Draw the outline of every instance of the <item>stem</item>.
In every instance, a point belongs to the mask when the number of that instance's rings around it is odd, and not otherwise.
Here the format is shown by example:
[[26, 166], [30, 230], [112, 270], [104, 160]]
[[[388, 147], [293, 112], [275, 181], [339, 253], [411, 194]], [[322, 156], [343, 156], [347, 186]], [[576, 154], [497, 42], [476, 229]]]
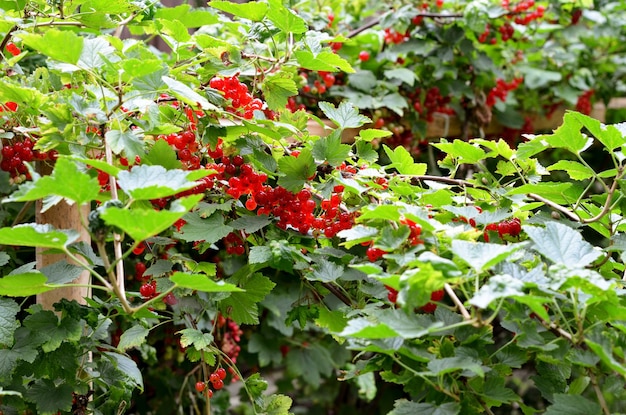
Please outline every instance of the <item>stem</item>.
[[526, 194], [530, 198], [543, 203], [548, 206], [562, 213], [569, 219], [573, 221], [578, 221], [581, 219], [577, 215], [573, 213], [564, 207], [549, 200], [544, 198], [543, 197], [533, 193]]
[[[127, 301], [125, 293], [120, 287], [118, 283], [119, 278], [117, 278], [111, 267], [106, 251], [104, 243], [100, 242], [97, 242], [96, 245], [98, 249], [98, 252], [102, 260], [111, 284], [110, 285], [111, 288], [120, 301], [122, 306], [124, 310], [127, 314], [133, 314], [134, 310]], [[123, 280], [122, 282], [122, 288], [123, 286]]]
[[444, 283], [444, 288], [446, 292], [453, 302], [457, 307], [462, 316], [467, 320], [472, 320], [471, 316], [452, 288], [448, 283]]
[[614, 180], [611, 186], [608, 191], [606, 200], [602, 210], [599, 214], [594, 217], [587, 219], [579, 219], [583, 223], [591, 223], [595, 222], [599, 220], [603, 217], [610, 211], [613, 197], [617, 188], [619, 179], [621, 180], [622, 172], [620, 171]]
[[592, 384], [602, 410], [605, 415], [611, 415], [609, 408], [598, 383], [597, 378], [594, 372], [589, 368], [588, 373]]
[[337, 288], [331, 284], [330, 283], [322, 282], [322, 285], [329, 291], [345, 304], [348, 306], [352, 308], [353, 304], [350, 298], [349, 298], [342, 292]]

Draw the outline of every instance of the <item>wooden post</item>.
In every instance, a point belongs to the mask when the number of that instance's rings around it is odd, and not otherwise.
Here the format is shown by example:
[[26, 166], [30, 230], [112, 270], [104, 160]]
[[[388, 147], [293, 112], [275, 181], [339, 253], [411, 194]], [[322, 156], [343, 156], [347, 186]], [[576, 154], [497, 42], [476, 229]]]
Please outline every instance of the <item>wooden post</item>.
[[[81, 224], [86, 223], [86, 219], [89, 212], [89, 206], [77, 206], [76, 204], [70, 205], [63, 201], [43, 212], [42, 211], [42, 200], [36, 202], [36, 222], [42, 224], [50, 224], [59, 229], [73, 229], [80, 233], [80, 240], [89, 244], [91, 240], [88, 232]], [[85, 298], [91, 295], [90, 289], [86, 287], [64, 287], [37, 295], [36, 301], [46, 309], [54, 310], [53, 304], [64, 298], [70, 300], [76, 300], [78, 303], [85, 304]], [[36, 248], [36, 254], [37, 270], [65, 259], [64, 254], [43, 254], [44, 249]], [[76, 284], [89, 284], [90, 280], [90, 275], [88, 271], [83, 271], [79, 277], [71, 283]], [[39, 170], [41, 174], [48, 174], [52, 171], [50, 166], [39, 166]], [[81, 222], [81, 218], [85, 220]]]

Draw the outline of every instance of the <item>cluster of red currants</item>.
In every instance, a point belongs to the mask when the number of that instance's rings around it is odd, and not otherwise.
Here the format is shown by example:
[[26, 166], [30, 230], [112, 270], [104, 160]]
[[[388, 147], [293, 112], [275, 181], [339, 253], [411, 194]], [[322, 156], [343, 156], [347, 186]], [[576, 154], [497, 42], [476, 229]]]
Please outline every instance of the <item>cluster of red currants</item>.
[[[218, 390], [222, 389], [224, 386], [224, 380], [226, 379], [227, 373], [225, 369], [220, 367], [210, 374], [209, 378], [209, 382], [213, 388], [213, 389]], [[212, 398], [213, 394], [213, 390], [209, 388], [206, 381], [199, 381], [195, 383], [195, 388], [197, 392], [202, 393], [206, 391], [208, 397]]]
[[498, 233], [499, 237], [502, 238], [506, 235], [509, 235], [513, 237], [517, 237], [521, 232], [521, 222], [519, 218], [513, 218], [511, 219], [505, 220], [498, 223], [494, 223], [488, 224], [485, 228], [483, 237], [486, 242], [489, 242], [489, 231], [493, 231]]
[[398, 32], [391, 28], [385, 28], [383, 34], [384, 40], [386, 44], [400, 44], [408, 40], [409, 36], [408, 32], [403, 32], [405, 33]]
[[8, 141], [3, 141], [0, 153], [2, 156], [0, 163], [0, 169], [9, 173], [12, 182], [17, 184], [30, 179], [30, 174], [25, 163], [36, 161], [53, 160], [57, 158], [58, 154], [56, 150], [51, 150], [48, 152], [44, 152], [34, 149], [34, 142], [29, 138], [25, 138], [21, 141], [14, 140]]
[[196, 134], [190, 129], [189, 129], [179, 133], [172, 133], [168, 135], [161, 135], [157, 136], [157, 140], [165, 140], [171, 147], [177, 151], [178, 158], [187, 169], [200, 169], [201, 160], [200, 157], [196, 154], [198, 150], [198, 144], [196, 140]]
[[511, 6], [510, 0], [502, 0], [501, 4], [504, 9], [508, 10], [507, 18], [513, 18], [515, 23], [521, 25], [527, 25], [534, 21], [543, 17], [545, 12], [545, 6], [536, 4], [535, 0], [523, 0], [512, 5]]
[[[221, 313], [219, 313], [215, 322], [217, 330], [220, 330], [220, 334], [216, 332], [215, 336], [220, 348], [233, 364], [235, 364], [241, 350], [239, 343], [241, 340], [241, 336], [243, 332], [237, 323], [230, 319], [225, 318]], [[231, 371], [233, 375], [233, 381], [237, 380], [236, 374]]]
[[230, 232], [224, 239], [224, 241], [226, 248], [226, 253], [233, 255], [243, 255], [245, 252], [244, 240], [240, 234], [234, 232]]
[[155, 280], [151, 280], [141, 285], [140, 290], [140, 295], [145, 299], [150, 299], [156, 297], [158, 294], [157, 290], [156, 281]]
[[254, 111], [263, 111], [264, 104], [262, 100], [253, 97], [250, 93], [247, 85], [239, 81], [238, 76], [236, 75], [230, 77], [222, 77], [214, 76], [209, 82], [210, 87], [224, 93], [224, 98], [230, 102], [226, 110], [234, 114], [242, 116], [246, 119], [252, 119], [254, 116]]
[[21, 52], [21, 50], [12, 42], [8, 42], [5, 48], [7, 52], [14, 56], [18, 56]]
[[595, 94], [593, 89], [586, 91], [578, 97], [575, 109], [579, 112], [588, 115], [591, 113], [592, 109], [591, 97]]
[[416, 112], [420, 114], [421, 118], [425, 119], [429, 122], [432, 122], [434, 118], [434, 113], [441, 113], [449, 115], [454, 115], [454, 110], [448, 106], [451, 100], [449, 96], [442, 96], [439, 87], [434, 86], [425, 91], [423, 103], [421, 99], [422, 94], [422, 90], [418, 88], [411, 94], [409, 96], [413, 101], [413, 107]]
[[498, 78], [496, 81], [496, 85], [490, 90], [487, 96], [485, 103], [488, 107], [493, 107], [496, 103], [498, 99], [504, 102], [507, 97], [509, 92], [517, 89], [524, 79], [523, 77], [516, 77], [511, 82], [507, 82], [502, 79]]

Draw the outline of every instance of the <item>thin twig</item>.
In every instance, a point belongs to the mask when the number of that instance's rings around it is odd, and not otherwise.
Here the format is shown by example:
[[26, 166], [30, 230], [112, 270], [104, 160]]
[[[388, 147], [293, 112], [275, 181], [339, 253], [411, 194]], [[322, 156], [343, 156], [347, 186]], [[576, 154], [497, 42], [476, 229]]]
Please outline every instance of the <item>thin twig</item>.
[[[351, 38], [361, 33], [366, 30], [375, 26], [380, 23], [381, 17], [382, 16], [378, 16], [370, 21], [355, 29], [349, 32], [346, 36], [347, 38]], [[440, 13], [424, 12], [416, 13], [416, 17], [425, 17], [435, 19], [446, 18], [450, 18], [455, 19], [463, 17], [463, 14], [448, 14]]]
[[588, 369], [588, 374], [590, 378], [592, 384], [602, 410], [605, 415], [610, 415], [611, 411], [609, 410], [608, 406], [601, 389], [598, 383], [597, 378], [594, 372], [593, 373], [592, 368]]
[[345, 304], [350, 307], [353, 307], [352, 301], [343, 293], [331, 284], [330, 283], [322, 282], [322, 285], [329, 291]]
[[467, 320], [471, 320], [472, 318], [468, 311], [458, 297], [452, 288], [448, 283], [444, 283], [444, 288], [446, 292], [453, 302], [457, 307], [462, 316]]
[[529, 193], [526, 195], [530, 198], [543, 203], [552, 208], [564, 214], [569, 219], [573, 221], [580, 221], [581, 219], [575, 214], [564, 207], [538, 195], [533, 193]]

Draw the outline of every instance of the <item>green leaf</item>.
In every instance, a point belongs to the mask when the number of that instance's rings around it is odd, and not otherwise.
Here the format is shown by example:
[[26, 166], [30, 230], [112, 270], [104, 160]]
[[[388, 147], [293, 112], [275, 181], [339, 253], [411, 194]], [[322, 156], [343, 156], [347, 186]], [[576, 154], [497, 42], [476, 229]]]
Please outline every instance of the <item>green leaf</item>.
[[273, 259], [273, 255], [272, 252], [271, 247], [267, 246], [252, 246], [250, 249], [249, 256], [248, 260], [250, 264], [262, 264], [267, 263]]
[[602, 255], [602, 252], [583, 239], [579, 231], [577, 231], [565, 225], [555, 222], [547, 222], [545, 228], [536, 226], [524, 225], [523, 229], [534, 243], [534, 249], [541, 254], [556, 264], [562, 264], [569, 268], [584, 267], [590, 264]]
[[180, 192], [190, 189], [196, 186], [196, 182], [189, 180], [190, 171], [181, 170], [167, 170], [161, 166], [138, 165], [128, 171], [124, 170], [119, 172], [118, 177], [118, 183], [121, 189], [135, 200], [149, 200], [173, 196]]
[[9, 383], [11, 377], [17, 366], [18, 361], [20, 358], [20, 354], [10, 349], [0, 349], [0, 380], [5, 384]]
[[315, 174], [317, 166], [312, 155], [311, 151], [307, 149], [303, 149], [297, 157], [291, 155], [289, 156], [283, 157], [278, 161], [279, 169], [282, 174], [278, 180], [278, 184], [282, 186], [286, 189], [292, 192], [296, 192], [300, 190], [306, 181]]
[[524, 75], [524, 80], [525, 86], [532, 90], [537, 89], [546, 86], [552, 82], [557, 82], [561, 80], [562, 76], [560, 72], [545, 70], [539, 68], [527, 66], [523, 66], [518, 68]]
[[40, 108], [49, 98], [36, 89], [34, 88], [30, 88], [15, 84], [8, 81], [8, 77], [0, 78], [0, 102], [4, 102], [11, 101], [19, 104], [20, 108], [27, 111], [34, 110], [39, 116]]
[[218, 111], [217, 107], [209, 102], [205, 97], [197, 93], [193, 89], [179, 81], [167, 76], [162, 76], [162, 80], [168, 87], [168, 93], [170, 93], [180, 100], [183, 101], [195, 109], [202, 109], [212, 111]]
[[462, 140], [456, 139], [451, 143], [447, 142], [435, 143], [431, 144], [435, 147], [446, 153], [451, 157], [457, 159], [458, 163], [475, 164], [485, 159], [486, 155], [485, 151], [480, 148]]
[[184, 216], [186, 223], [182, 228], [180, 232], [175, 234], [177, 238], [188, 242], [197, 241], [203, 241], [208, 244], [215, 243], [228, 235], [234, 228], [224, 223], [224, 216], [218, 212], [214, 213], [206, 219], [202, 218], [198, 212], [194, 212]]
[[136, 324], [128, 329], [120, 336], [120, 340], [117, 349], [122, 352], [123, 352], [131, 348], [137, 347], [143, 344], [146, 338], [149, 333], [149, 329], [140, 324]]
[[46, 285], [47, 279], [45, 275], [38, 271], [34, 271], [32, 272], [8, 275], [4, 277], [0, 278], [0, 295], [14, 297], [25, 297], [42, 293], [53, 289], [54, 288]]
[[179, 169], [182, 167], [182, 163], [178, 160], [176, 151], [164, 140], [158, 139], [154, 144], [150, 150], [142, 159], [142, 164], [155, 165], [161, 166], [168, 170]]
[[212, 333], [205, 333], [200, 330], [192, 328], [186, 328], [178, 332], [181, 336], [180, 342], [181, 346], [186, 347], [192, 346], [198, 350], [205, 350], [210, 346], [214, 339]]
[[268, 278], [259, 273], [254, 273], [247, 280], [243, 281], [240, 285], [246, 292], [234, 292], [228, 297], [220, 302], [219, 306], [222, 313], [240, 324], [259, 324], [258, 311], [258, 303], [263, 300], [268, 293], [274, 288], [275, 284]]
[[356, 72], [349, 63], [349, 62], [334, 53], [324, 51], [314, 55], [311, 51], [301, 50], [294, 53], [299, 65], [303, 68], [315, 71], [320, 71], [335, 72], [340, 71], [348, 73]]
[[73, 64], [77, 64], [81, 55], [83, 48], [84, 38], [71, 31], [50, 28], [42, 35], [26, 32], [20, 33], [20, 38], [24, 44], [39, 52], [43, 55], [62, 62]]
[[269, 9], [267, 13], [267, 18], [280, 30], [285, 33], [289, 33], [300, 34], [304, 33], [309, 29], [304, 19], [295, 14], [293, 11], [284, 6], [281, 0], [269, 0]]
[[285, 395], [279, 394], [275, 394], [266, 399], [266, 405], [264, 409], [264, 414], [271, 415], [292, 415], [289, 411], [292, 405], [292, 399]]
[[598, 120], [589, 116], [576, 112], [571, 112], [572, 116], [567, 116], [575, 119], [592, 134], [610, 151], [620, 147], [625, 144], [625, 138], [621, 130], [613, 125], [604, 125]]
[[593, 139], [584, 135], [581, 131], [581, 126], [573, 112], [567, 112], [564, 117], [563, 124], [552, 133], [554, 134], [538, 136], [544, 141], [554, 148], [565, 148], [573, 153], [578, 154], [582, 151], [587, 148], [593, 143]]
[[19, 305], [14, 300], [6, 298], [0, 298], [0, 346], [12, 346], [14, 339], [14, 332], [19, 326], [16, 316], [20, 309]]
[[307, 279], [313, 281], [330, 282], [334, 282], [343, 275], [345, 271], [343, 267], [327, 260], [321, 259], [318, 263], [313, 266], [313, 272], [305, 274]]
[[386, 415], [414, 415], [418, 414], [423, 415], [460, 415], [461, 407], [457, 402], [449, 402], [438, 405], [427, 403], [420, 403], [409, 401], [405, 399], [397, 399], [394, 404], [394, 409]]
[[266, 77], [261, 86], [261, 88], [267, 104], [270, 109], [274, 110], [278, 110], [287, 106], [288, 98], [298, 94], [298, 88], [294, 80], [288, 75], [283, 73], [281, 74], [276, 74]]
[[358, 318], [351, 317], [344, 329], [338, 334], [341, 337], [346, 337], [370, 339], [381, 339], [398, 337], [399, 336], [397, 332], [385, 324], [375, 322], [365, 317], [356, 317]]
[[109, 358], [114, 365], [121, 378], [126, 380], [138, 388], [143, 392], [143, 380], [141, 372], [138, 368], [134, 360], [124, 355], [112, 352], [103, 352], [103, 355]]
[[22, 224], [8, 228], [0, 228], [0, 245], [19, 246], [25, 246], [47, 248], [54, 248], [62, 250], [68, 245], [76, 241], [80, 236], [77, 231], [69, 230], [59, 230], [48, 224]]
[[465, 357], [451, 357], [431, 360], [427, 366], [433, 375], [440, 376], [447, 373], [451, 373], [459, 371], [469, 371], [478, 376], [484, 376], [484, 370], [480, 362], [480, 361], [464, 356]]
[[143, 156], [144, 150], [144, 143], [141, 138], [134, 131], [130, 129], [126, 131], [116, 130], [110, 130], [105, 133], [105, 139], [115, 154], [120, 154], [124, 153], [128, 158], [133, 159], [137, 156]]
[[180, 22], [187, 28], [195, 28], [208, 25], [211, 25], [219, 22], [219, 18], [215, 12], [202, 8], [197, 8], [187, 4], [182, 4], [174, 7], [170, 6], [158, 9], [155, 14], [155, 19], [159, 19], [176, 20]]
[[393, 150], [386, 145], [382, 145], [391, 162], [387, 168], [395, 168], [400, 174], [407, 175], [424, 175], [427, 170], [427, 163], [416, 163], [410, 153], [402, 146], [397, 146]]
[[37, 379], [27, 389], [24, 395], [27, 400], [36, 404], [39, 413], [55, 413], [58, 411], [69, 412], [72, 408], [72, 399], [74, 390], [71, 384], [64, 383], [56, 384], [52, 379]]
[[316, 141], [313, 146], [312, 153], [315, 159], [325, 161], [332, 166], [339, 166], [349, 156], [351, 149], [349, 145], [341, 143], [341, 135], [339, 134], [333, 133]]
[[391, 136], [393, 134], [391, 131], [375, 129], [362, 129], [360, 130], [359, 131], [359, 137], [363, 140], [368, 142], [378, 138], [382, 138]]
[[413, 86], [415, 82], [418, 78], [414, 71], [410, 70], [406, 68], [395, 68], [384, 71], [384, 76], [389, 79], [397, 79], [409, 85], [409, 86]]
[[56, 315], [51, 311], [46, 310], [38, 312], [29, 316], [24, 319], [24, 326], [36, 332], [46, 339], [42, 347], [45, 352], [50, 352], [58, 349], [64, 341], [79, 341], [82, 335], [84, 327], [79, 321], [69, 317], [64, 317], [60, 322]]
[[105, 57], [115, 54], [115, 50], [103, 37], [99, 37], [95, 38], [85, 38], [82, 51], [78, 63], [79, 68], [94, 69], [102, 67], [106, 62], [104, 57]]
[[315, 323], [319, 326], [327, 329], [332, 332], [340, 332], [344, 329], [348, 322], [348, 319], [342, 311], [336, 310], [329, 310], [325, 307], [320, 307], [319, 310], [318, 317], [315, 319]]
[[357, 108], [355, 108], [349, 101], [342, 101], [337, 108], [331, 103], [322, 101], [318, 103], [319, 108], [322, 110], [326, 117], [333, 121], [340, 129], [353, 128], [358, 128], [368, 123], [373, 122], [369, 118], [360, 114]]
[[63, 197], [80, 205], [99, 199], [100, 186], [97, 179], [86, 174], [78, 168], [77, 163], [65, 157], [60, 157], [55, 164], [54, 169], [50, 175], [42, 177], [33, 183], [28, 183], [12, 194], [8, 201], [32, 201], [45, 198], [52, 195]]
[[577, 180], [584, 180], [593, 177], [595, 173], [590, 167], [586, 166], [579, 162], [575, 161], [561, 160], [554, 164], [550, 165], [547, 169], [548, 171], [561, 170], [565, 171], [572, 179]]
[[220, 1], [214, 0], [207, 3], [209, 6], [230, 14], [234, 16], [257, 22], [259, 22], [263, 20], [267, 13], [269, 8], [267, 3], [256, 1], [243, 4], [239, 4], [229, 1]]
[[473, 268], [479, 273], [492, 267], [505, 259], [517, 250], [526, 245], [522, 243], [505, 245], [479, 242], [473, 242], [461, 240], [452, 240], [452, 252]]
[[602, 411], [601, 407], [596, 403], [591, 401], [584, 397], [579, 395], [559, 394], [554, 394], [554, 405], [549, 406], [544, 415], [600, 415]]
[[247, 234], [251, 234], [267, 226], [272, 223], [272, 218], [266, 215], [259, 215], [255, 216], [243, 216], [229, 223], [229, 224], [233, 229], [242, 230]]
[[205, 292], [243, 292], [243, 290], [235, 285], [221, 281], [214, 281], [204, 274], [194, 274], [179, 272], [175, 272], [169, 279], [178, 287], [190, 289]]
[[506, 274], [499, 274], [490, 277], [487, 284], [483, 285], [480, 289], [469, 301], [470, 304], [480, 308], [486, 309], [493, 301], [497, 299], [518, 296], [524, 296], [524, 282]]
[[203, 195], [194, 195], [187, 197], [178, 199], [173, 202], [169, 210], [156, 211], [152, 209], [123, 209], [115, 207], [110, 207], [101, 213], [101, 217], [107, 225], [118, 227], [136, 241], [142, 241], [150, 237], [157, 235], [167, 229], [180, 219], [200, 201]]
[[337, 235], [341, 238], [346, 240], [341, 244], [348, 249], [363, 242], [370, 241], [374, 239], [378, 234], [378, 229], [374, 227], [370, 227], [362, 225], [356, 225], [349, 229], [340, 231]]
[[40, 272], [44, 274], [47, 279], [47, 283], [50, 285], [59, 285], [68, 283], [73, 281], [80, 277], [80, 276], [85, 269], [83, 267], [68, 263], [66, 260], [62, 260], [40, 269]]
[[566, 205], [575, 203], [580, 194], [580, 189], [571, 183], [564, 182], [560, 183], [549, 182], [549, 183], [526, 184], [513, 189], [506, 193], [508, 196], [522, 194], [536, 194], [553, 202], [559, 204]]

